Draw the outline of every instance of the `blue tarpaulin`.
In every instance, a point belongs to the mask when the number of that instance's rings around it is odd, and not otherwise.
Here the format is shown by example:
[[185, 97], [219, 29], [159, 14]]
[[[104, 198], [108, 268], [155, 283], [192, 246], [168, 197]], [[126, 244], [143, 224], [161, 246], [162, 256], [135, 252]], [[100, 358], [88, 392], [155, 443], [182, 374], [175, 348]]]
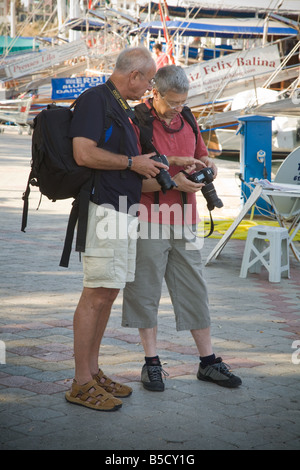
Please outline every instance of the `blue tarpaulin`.
[[[230, 20], [214, 19], [204, 19], [200, 21], [179, 21], [181, 20], [167, 21], [166, 24], [170, 36], [178, 32], [181, 36], [195, 36], [235, 38], [249, 38], [264, 35], [264, 21], [258, 19], [242, 20], [234, 19]], [[282, 24], [276, 21], [269, 21], [267, 32], [268, 35], [283, 36], [297, 36], [298, 32], [295, 28]], [[158, 35], [160, 31], [163, 35], [163, 26], [161, 21], [143, 22], [139, 27], [131, 30], [131, 34], [135, 34], [143, 32], [149, 32], [153, 35]]]
[[105, 22], [95, 19], [73, 18], [66, 22], [66, 26], [73, 30], [82, 31], [97, 31], [105, 27]]

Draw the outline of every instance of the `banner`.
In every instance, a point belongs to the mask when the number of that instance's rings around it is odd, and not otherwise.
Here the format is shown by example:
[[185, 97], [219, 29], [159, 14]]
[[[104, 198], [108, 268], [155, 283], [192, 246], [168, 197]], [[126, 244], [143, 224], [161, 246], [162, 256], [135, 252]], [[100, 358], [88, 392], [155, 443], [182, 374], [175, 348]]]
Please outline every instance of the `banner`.
[[50, 67], [75, 58], [81, 56], [86, 56], [88, 50], [84, 41], [80, 40], [71, 43], [62, 45], [63, 46], [49, 47], [46, 51], [30, 54], [26, 54], [26, 57], [22, 58], [19, 57], [17, 61], [4, 66], [5, 72], [7, 77], [17, 78], [22, 76], [29, 75]]
[[189, 79], [190, 85], [189, 97], [221, 88], [230, 81], [231, 81], [267, 73], [272, 74], [280, 64], [280, 57], [277, 45], [273, 45], [262, 48], [251, 49], [234, 53], [215, 59], [198, 63], [184, 69]]
[[99, 77], [85, 77], [67, 78], [51, 79], [52, 85], [52, 99], [71, 99], [76, 98], [86, 89], [100, 84], [105, 83], [106, 77], [103, 76]]

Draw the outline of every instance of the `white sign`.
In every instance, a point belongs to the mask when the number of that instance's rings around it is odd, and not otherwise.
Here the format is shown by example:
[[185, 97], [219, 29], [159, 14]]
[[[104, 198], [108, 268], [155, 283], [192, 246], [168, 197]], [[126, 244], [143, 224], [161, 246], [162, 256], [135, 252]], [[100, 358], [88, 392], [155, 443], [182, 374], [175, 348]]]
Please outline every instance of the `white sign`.
[[72, 43], [47, 49], [47, 51], [42, 52], [29, 55], [5, 67], [7, 77], [17, 78], [26, 75], [30, 75], [54, 65], [55, 65], [82, 55], [87, 55], [87, 47], [84, 41], [81, 40], [72, 42]]
[[280, 64], [280, 58], [277, 45], [263, 47], [230, 54], [224, 56], [217, 59], [202, 62], [184, 69], [190, 81], [190, 86], [189, 97], [202, 93], [208, 92], [219, 88], [229, 81], [237, 79], [246, 78], [265, 73], [273, 73]]

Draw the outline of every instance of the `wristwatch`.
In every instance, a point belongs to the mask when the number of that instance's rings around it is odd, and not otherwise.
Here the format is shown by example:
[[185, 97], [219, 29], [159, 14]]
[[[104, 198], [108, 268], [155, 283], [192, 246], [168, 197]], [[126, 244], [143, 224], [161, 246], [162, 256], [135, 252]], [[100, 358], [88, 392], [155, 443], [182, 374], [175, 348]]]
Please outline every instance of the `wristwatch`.
[[129, 169], [130, 171], [132, 164], [132, 157], [128, 157], [128, 162], [127, 169]]

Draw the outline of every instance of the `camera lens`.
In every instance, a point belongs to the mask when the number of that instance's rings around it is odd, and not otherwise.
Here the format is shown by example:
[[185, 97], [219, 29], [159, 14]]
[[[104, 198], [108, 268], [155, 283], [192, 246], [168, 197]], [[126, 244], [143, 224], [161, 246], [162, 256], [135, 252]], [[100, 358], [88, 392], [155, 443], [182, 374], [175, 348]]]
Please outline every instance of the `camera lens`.
[[[157, 182], [160, 184], [162, 192], [165, 194], [167, 190], [169, 190], [176, 186], [176, 184], [172, 179], [168, 171], [164, 169], [160, 169], [159, 173], [156, 177]], [[167, 165], [169, 165], [167, 158], [165, 155], [156, 155], [150, 158], [154, 160], [163, 163]]]
[[223, 202], [218, 197], [215, 189], [213, 183], [209, 183], [207, 184], [201, 188], [202, 193], [205, 198], [207, 202], [207, 206], [209, 211], [213, 210], [215, 207], [219, 208], [223, 207]]
[[223, 203], [218, 197], [216, 191], [212, 182], [213, 181], [214, 173], [212, 168], [205, 168], [188, 176], [187, 178], [192, 181], [196, 183], [203, 183], [206, 185], [201, 188], [202, 193], [205, 198], [207, 202], [207, 206], [209, 211], [213, 210], [216, 207], [220, 208], [223, 207]]
[[176, 186], [175, 182], [172, 180], [169, 174], [166, 170], [162, 169], [161, 169], [159, 174], [156, 177], [157, 182], [159, 183], [164, 194], [166, 191], [171, 189], [175, 186]]

